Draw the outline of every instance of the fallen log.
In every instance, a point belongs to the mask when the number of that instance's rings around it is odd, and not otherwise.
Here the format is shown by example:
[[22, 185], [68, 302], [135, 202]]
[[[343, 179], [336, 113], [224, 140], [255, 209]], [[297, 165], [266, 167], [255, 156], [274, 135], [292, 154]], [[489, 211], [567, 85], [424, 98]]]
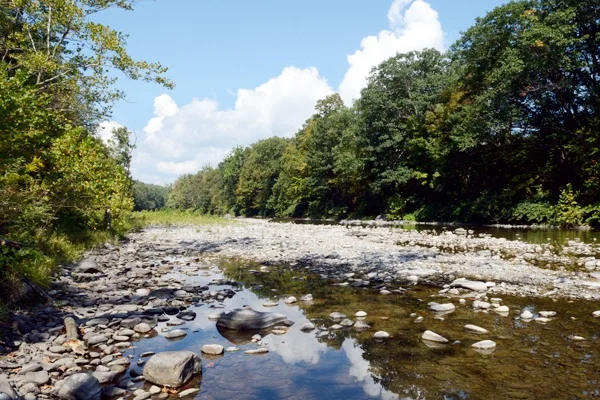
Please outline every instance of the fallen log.
[[66, 333], [67, 341], [62, 345], [65, 347], [78, 354], [85, 354], [85, 345], [79, 338], [79, 331], [76, 321], [71, 317], [65, 317], [63, 321]]

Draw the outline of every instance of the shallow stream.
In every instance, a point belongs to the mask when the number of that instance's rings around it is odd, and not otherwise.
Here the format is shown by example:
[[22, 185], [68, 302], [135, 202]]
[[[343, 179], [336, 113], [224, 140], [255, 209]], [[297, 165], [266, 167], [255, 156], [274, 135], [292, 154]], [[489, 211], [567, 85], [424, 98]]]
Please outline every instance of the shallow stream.
[[[247, 262], [233, 259], [207, 260], [175, 259], [173, 273], [167, 276], [198, 285], [209, 285], [212, 292], [231, 287], [237, 294], [220, 302], [189, 307], [198, 314], [195, 320], [175, 328], [187, 330], [188, 336], [172, 342], [159, 335], [136, 343], [126, 354], [134, 356], [131, 369], [141, 373], [143, 366], [135, 366], [138, 356], [145, 351], [189, 350], [199, 353], [203, 344], [222, 344], [225, 348], [236, 345], [240, 350], [215, 357], [203, 356], [203, 375], [186, 386], [201, 388], [195, 399], [481, 399], [572, 399], [600, 397], [600, 320], [591, 315], [600, 305], [595, 302], [504, 297], [501, 303], [511, 308], [508, 317], [491, 312], [477, 312], [471, 306], [473, 297], [465, 292], [466, 305], [460, 305], [457, 298], [449, 299], [437, 295], [439, 288], [412, 286], [404, 288], [387, 286], [393, 293], [385, 296], [371, 289], [333, 286], [323, 278], [280, 266], [262, 266]], [[252, 332], [246, 335], [218, 330], [207, 314], [228, 310], [248, 305], [256, 310], [284, 313], [294, 324], [284, 335], [276, 335], [264, 330], [262, 342], [270, 351], [261, 355], [248, 355], [243, 351], [259, 347], [251, 341]], [[329, 317], [330, 312], [342, 312], [354, 321], [356, 311], [367, 311], [366, 321], [372, 328], [361, 333], [349, 327], [322, 333], [334, 323]], [[525, 308], [533, 312], [554, 311], [558, 314], [547, 323], [525, 322], [518, 317]], [[427, 302], [454, 302], [457, 311], [444, 315], [437, 315], [428, 309]], [[421, 341], [424, 330], [431, 330], [449, 339], [451, 344], [434, 346]], [[497, 347], [491, 354], [480, 354], [470, 345], [483, 339], [495, 340]], [[314, 301], [285, 304], [283, 298], [292, 295], [298, 298], [310, 292]], [[464, 324], [474, 324], [490, 331], [486, 334], [470, 333], [464, 329]], [[392, 338], [381, 342], [373, 339], [373, 333], [380, 330], [388, 331]], [[311, 320], [318, 328], [305, 333], [299, 329]], [[199, 275], [186, 265], [190, 262], [204, 265]], [[276, 307], [262, 306], [268, 302], [278, 302]], [[423, 321], [416, 323], [415, 316], [423, 316]], [[162, 321], [156, 329], [168, 328]], [[573, 340], [573, 334], [586, 340]]]

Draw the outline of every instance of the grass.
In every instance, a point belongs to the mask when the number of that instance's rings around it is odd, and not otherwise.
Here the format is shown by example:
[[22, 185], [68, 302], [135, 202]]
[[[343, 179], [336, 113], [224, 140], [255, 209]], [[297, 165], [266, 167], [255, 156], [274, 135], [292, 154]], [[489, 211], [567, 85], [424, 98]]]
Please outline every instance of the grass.
[[164, 225], [176, 226], [181, 225], [222, 225], [230, 223], [232, 222], [225, 218], [217, 216], [203, 214], [192, 211], [170, 210], [161, 210], [157, 211], [147, 211], [135, 212], [131, 214], [130, 223], [139, 228], [147, 226]]

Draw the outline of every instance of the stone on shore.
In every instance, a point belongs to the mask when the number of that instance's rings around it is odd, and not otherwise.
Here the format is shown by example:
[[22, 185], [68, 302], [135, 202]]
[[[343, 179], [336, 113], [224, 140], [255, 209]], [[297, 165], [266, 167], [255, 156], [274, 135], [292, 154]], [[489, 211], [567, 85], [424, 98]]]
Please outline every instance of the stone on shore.
[[378, 331], [374, 333], [374, 338], [380, 340], [387, 339], [390, 337], [389, 333], [388, 333], [384, 331]]
[[145, 380], [160, 386], [164, 386], [172, 388], [177, 388], [182, 386], [194, 376], [201, 374], [202, 370], [202, 365], [200, 357], [194, 353], [189, 351], [170, 351], [158, 353], [151, 357], [146, 364], [143, 371], [143, 376]]
[[91, 375], [83, 373], [77, 373], [68, 377], [63, 383], [58, 392], [58, 398], [66, 400], [100, 400], [102, 395], [99, 381]]

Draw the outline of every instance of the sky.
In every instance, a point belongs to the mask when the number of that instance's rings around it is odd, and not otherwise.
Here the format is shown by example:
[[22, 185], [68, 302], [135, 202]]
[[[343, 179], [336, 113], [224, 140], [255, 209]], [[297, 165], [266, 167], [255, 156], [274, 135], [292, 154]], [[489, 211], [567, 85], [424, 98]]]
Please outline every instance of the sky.
[[128, 35], [127, 48], [133, 58], [159, 62], [169, 68], [167, 75], [176, 85], [172, 91], [155, 84], [119, 79], [117, 87], [126, 93], [126, 98], [115, 105], [111, 118], [101, 124], [98, 135], [106, 139], [113, 127], [125, 126], [133, 132], [136, 148], [133, 155], [132, 174], [135, 179], [157, 184], [171, 184], [180, 174], [195, 173], [204, 165], [216, 166], [232, 148], [239, 145], [246, 146], [270, 136], [292, 137], [314, 112], [316, 101], [337, 91], [348, 106], [359, 96], [371, 68], [397, 53], [427, 48], [446, 49], [481, 16], [507, 1], [497, 0], [245, 0], [147, 0], [136, 5], [135, 11], [108, 10], [98, 15], [96, 20]]

